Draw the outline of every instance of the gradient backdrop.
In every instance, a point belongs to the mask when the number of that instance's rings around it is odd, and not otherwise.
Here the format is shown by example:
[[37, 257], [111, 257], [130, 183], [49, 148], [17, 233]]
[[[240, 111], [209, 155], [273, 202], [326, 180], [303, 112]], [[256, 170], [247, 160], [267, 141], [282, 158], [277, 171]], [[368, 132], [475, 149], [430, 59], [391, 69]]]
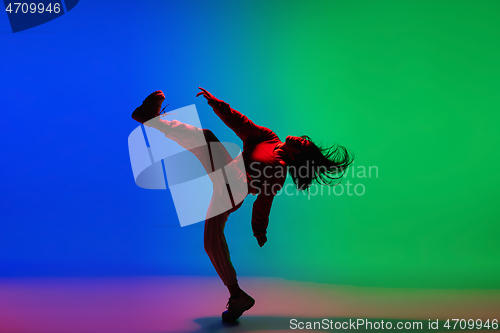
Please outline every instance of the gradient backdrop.
[[[81, 1], [71, 12], [49, 23], [13, 35], [6, 14], [0, 14], [1, 124], [0, 277], [77, 276], [216, 275], [203, 249], [203, 224], [180, 228], [169, 191], [145, 190], [135, 186], [128, 154], [127, 137], [138, 124], [130, 118], [131, 113], [152, 90], [165, 90], [169, 110], [196, 103], [203, 126], [212, 129], [221, 140], [241, 143], [201, 98], [194, 98], [200, 85], [259, 123], [272, 129], [281, 137], [306, 134], [319, 142], [343, 144], [356, 154], [354, 169], [344, 181], [343, 195], [283, 195], [274, 201], [266, 246], [259, 248], [251, 232], [250, 219], [253, 196], [228, 221], [226, 234], [236, 269], [240, 275], [281, 277], [287, 279], [364, 286], [419, 288], [500, 288], [499, 132], [500, 80], [500, 3], [496, 1], [207, 1]], [[347, 180], [358, 189], [364, 195], [347, 195]], [[361, 172], [373, 165], [371, 177]]]

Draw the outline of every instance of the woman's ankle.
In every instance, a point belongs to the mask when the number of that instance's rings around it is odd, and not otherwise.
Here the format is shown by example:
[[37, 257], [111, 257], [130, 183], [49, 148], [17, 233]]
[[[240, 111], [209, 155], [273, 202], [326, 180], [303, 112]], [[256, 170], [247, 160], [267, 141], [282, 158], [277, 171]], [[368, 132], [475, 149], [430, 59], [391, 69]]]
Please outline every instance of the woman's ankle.
[[237, 282], [233, 284], [227, 286], [227, 287], [230, 294], [230, 297], [234, 299], [239, 297], [241, 293], [241, 290]]

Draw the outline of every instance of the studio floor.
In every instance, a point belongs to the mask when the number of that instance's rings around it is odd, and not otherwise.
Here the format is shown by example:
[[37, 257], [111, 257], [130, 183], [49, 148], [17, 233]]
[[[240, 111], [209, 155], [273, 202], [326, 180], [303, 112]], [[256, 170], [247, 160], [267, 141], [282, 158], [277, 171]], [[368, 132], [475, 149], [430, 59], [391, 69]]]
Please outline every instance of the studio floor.
[[[376, 322], [384, 321], [393, 323], [395, 328], [397, 322], [423, 321], [423, 331], [444, 332], [454, 330], [441, 328], [437, 330], [427, 328], [429, 319], [440, 319], [441, 326], [447, 319], [500, 320], [500, 290], [463, 290], [397, 289], [359, 287], [301, 282], [272, 278], [240, 277], [240, 286], [257, 300], [255, 306], [241, 317], [238, 323], [229, 325], [221, 323], [220, 315], [227, 302], [227, 291], [217, 277], [173, 276], [167, 277], [70, 278], [24, 278], [0, 279], [0, 333], [148, 333], [255, 332], [291, 332], [291, 320], [296, 319], [296, 323], [318, 322], [327, 319], [334, 323], [360, 319]], [[320, 329], [315, 331], [331, 332], [337, 329]], [[358, 331], [373, 331], [362, 326]]]

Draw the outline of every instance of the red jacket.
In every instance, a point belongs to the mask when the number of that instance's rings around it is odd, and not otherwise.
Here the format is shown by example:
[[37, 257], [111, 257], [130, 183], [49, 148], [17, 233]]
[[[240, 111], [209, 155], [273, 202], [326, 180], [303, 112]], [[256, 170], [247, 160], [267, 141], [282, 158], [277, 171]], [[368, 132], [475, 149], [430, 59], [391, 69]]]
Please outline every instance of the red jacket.
[[243, 150], [242, 154], [247, 174], [249, 189], [249, 194], [258, 195], [253, 205], [252, 218], [252, 229], [255, 237], [265, 235], [269, 220], [269, 216], [273, 200], [276, 194], [282, 187], [285, 181], [287, 169], [283, 162], [278, 159], [274, 151], [277, 144], [281, 142], [277, 135], [271, 130], [265, 127], [257, 125], [241, 113], [231, 108], [230, 105], [221, 100], [209, 101], [214, 111], [225, 124], [234, 131], [237, 136], [243, 141]]

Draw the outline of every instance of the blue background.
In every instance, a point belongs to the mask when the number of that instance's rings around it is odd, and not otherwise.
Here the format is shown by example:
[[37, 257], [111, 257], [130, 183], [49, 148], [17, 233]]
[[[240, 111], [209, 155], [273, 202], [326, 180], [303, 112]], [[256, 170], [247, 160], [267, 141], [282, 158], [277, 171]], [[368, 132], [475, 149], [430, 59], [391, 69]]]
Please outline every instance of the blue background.
[[[16, 34], [11, 33], [6, 14], [1, 21], [2, 105], [2, 198], [0, 244], [0, 276], [79, 275], [126, 275], [178, 273], [196, 274], [211, 269], [202, 245], [202, 225], [180, 229], [168, 191], [151, 191], [138, 188], [134, 183], [128, 154], [127, 137], [138, 124], [129, 117], [131, 113], [149, 93], [157, 89], [165, 89], [171, 109], [203, 101], [195, 100], [196, 86], [204, 84], [211, 87], [211, 73], [206, 71], [202, 51], [209, 43], [178, 13], [174, 15], [172, 7], [165, 2], [145, 3], [116, 1], [96, 2], [81, 2], [69, 13], [44, 25]], [[189, 11], [200, 18], [204, 17], [202, 6], [193, 6]], [[187, 27], [188, 31], [181, 35], [169, 33]], [[193, 261], [185, 264], [186, 255]], [[206, 116], [205, 122], [216, 120]], [[200, 111], [212, 110], [206, 107]]]

